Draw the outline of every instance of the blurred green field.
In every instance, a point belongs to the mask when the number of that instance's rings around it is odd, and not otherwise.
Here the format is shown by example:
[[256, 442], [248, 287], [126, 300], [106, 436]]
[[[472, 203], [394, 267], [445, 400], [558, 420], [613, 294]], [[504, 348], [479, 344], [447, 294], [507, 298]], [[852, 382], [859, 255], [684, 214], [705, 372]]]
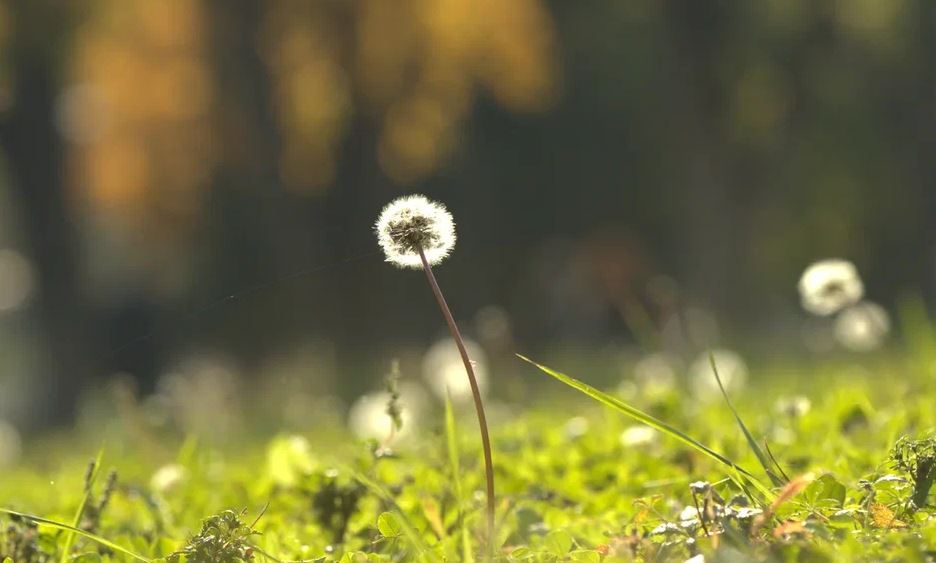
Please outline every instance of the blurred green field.
[[[749, 497], [736, 485], [739, 475], [689, 447], [593, 401], [518, 360], [516, 374], [543, 391], [535, 404], [491, 404], [498, 495], [497, 558], [512, 561], [684, 561], [699, 555], [709, 561], [931, 561], [936, 553], [936, 519], [930, 490], [926, 506], [909, 503], [925, 469], [936, 457], [932, 429], [936, 428], [934, 350], [927, 327], [920, 328], [887, 351], [807, 362], [764, 361], [753, 365], [750, 385], [731, 394], [741, 417], [761, 445], [766, 442], [788, 484], [770, 484], [724, 400], [690, 393], [682, 379], [667, 384], [630, 378], [611, 394], [679, 429], [749, 471], [759, 484], [748, 483]], [[80, 527], [82, 535], [11, 514], [0, 516], [6, 529], [0, 552], [16, 561], [128, 561], [132, 558], [87, 536], [92, 533], [149, 560], [236, 561], [244, 560], [395, 561], [483, 559], [483, 475], [473, 411], [455, 408], [448, 426], [442, 408], [411, 424], [410, 433], [387, 444], [353, 440], [345, 430], [325, 423], [304, 433], [272, 435], [256, 428], [223, 443], [163, 433], [130, 407], [96, 432], [78, 431], [29, 443], [22, 464], [2, 472], [0, 498], [3, 508]], [[915, 441], [916, 450], [895, 461], [894, 446], [903, 435]], [[89, 463], [100, 451], [102, 458], [86, 500]], [[576, 373], [584, 381], [593, 374]]]

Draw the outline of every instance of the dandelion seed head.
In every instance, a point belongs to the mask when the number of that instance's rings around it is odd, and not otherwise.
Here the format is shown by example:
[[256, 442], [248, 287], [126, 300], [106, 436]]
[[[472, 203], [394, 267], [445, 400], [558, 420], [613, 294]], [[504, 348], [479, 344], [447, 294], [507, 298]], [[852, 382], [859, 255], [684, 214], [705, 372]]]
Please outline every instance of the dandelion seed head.
[[885, 309], [876, 303], [865, 301], [849, 307], [842, 311], [835, 320], [834, 327], [834, 332], [836, 339], [841, 345], [850, 350], [861, 352], [873, 350], [880, 347], [890, 330], [890, 318]]
[[375, 227], [379, 243], [386, 257], [386, 261], [402, 268], [421, 269], [422, 264], [419, 253], [421, 247], [429, 264], [436, 265], [449, 255], [454, 246], [456, 238], [453, 218], [443, 205], [431, 201], [420, 195], [410, 195], [398, 198], [391, 202], [382, 210]]
[[[719, 377], [726, 391], [738, 390], [742, 388], [746, 382], [748, 374], [747, 364], [739, 354], [731, 350], [725, 349], [717, 349], [710, 351], [717, 367]], [[721, 394], [718, 384], [712, 369], [710, 357], [708, 352], [703, 352], [694, 360], [689, 369], [690, 383], [696, 398], [706, 401], [718, 398]]]
[[[447, 338], [438, 341], [429, 348], [423, 358], [423, 376], [430, 389], [440, 400], [444, 400], [447, 392], [455, 404], [465, 403], [472, 400], [472, 392], [458, 348], [452, 340]], [[488, 382], [488, 367], [487, 357], [482, 347], [471, 339], [465, 339], [465, 346], [473, 365], [476, 378], [481, 393], [485, 394]]]
[[859, 301], [864, 293], [863, 283], [854, 265], [849, 261], [838, 259], [827, 259], [815, 263], [807, 268], [800, 279], [798, 286], [802, 305], [808, 312], [822, 316], [827, 316], [837, 312], [843, 308]]
[[150, 480], [150, 487], [157, 492], [164, 493], [176, 488], [187, 476], [187, 471], [184, 466], [177, 464], [168, 464], [159, 468], [152, 476]]
[[658, 437], [657, 431], [645, 425], [632, 425], [623, 430], [619, 438], [621, 444], [626, 447], [632, 447], [645, 446], [654, 443]]
[[585, 435], [588, 431], [590, 426], [588, 419], [581, 416], [576, 416], [567, 420], [564, 426], [564, 433], [568, 439], [573, 440]]
[[410, 382], [405, 382], [400, 385], [399, 414], [403, 425], [398, 429], [394, 428], [394, 421], [387, 411], [387, 406], [391, 397], [390, 393], [383, 391], [367, 394], [358, 398], [351, 407], [348, 414], [348, 425], [354, 435], [361, 439], [372, 439], [380, 441], [385, 441], [391, 438], [395, 440], [403, 440], [409, 438], [413, 432], [415, 423], [421, 416], [424, 410], [425, 400], [423, 389], [419, 386]]

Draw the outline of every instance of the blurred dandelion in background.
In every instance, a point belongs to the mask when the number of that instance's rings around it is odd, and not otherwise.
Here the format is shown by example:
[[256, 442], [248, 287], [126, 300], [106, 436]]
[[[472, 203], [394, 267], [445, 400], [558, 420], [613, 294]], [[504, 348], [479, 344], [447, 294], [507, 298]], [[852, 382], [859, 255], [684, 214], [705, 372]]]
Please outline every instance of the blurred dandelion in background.
[[645, 446], [654, 443], [658, 438], [658, 434], [656, 430], [644, 425], [633, 425], [625, 429], [621, 434], [619, 439], [621, 444], [626, 447], [634, 447]]
[[798, 287], [803, 308], [814, 315], [827, 316], [837, 312], [846, 306], [856, 303], [863, 297], [864, 291], [863, 283], [854, 265], [846, 260], [836, 259], [827, 259], [812, 264], [805, 270], [799, 281]]
[[[423, 359], [423, 376], [431, 390], [440, 400], [444, 400], [447, 390], [455, 404], [469, 401], [472, 396], [469, 380], [465, 377], [463, 363], [457, 347], [454, 342], [449, 339], [444, 339], [436, 342], [428, 349]], [[480, 391], [485, 394], [488, 382], [488, 363], [486, 354], [479, 344], [466, 338], [465, 345], [475, 369], [475, 374]]]
[[874, 350], [880, 347], [890, 331], [891, 323], [888, 313], [884, 308], [874, 302], [864, 301], [845, 309], [836, 317], [834, 324], [834, 332], [836, 340], [847, 349], [859, 352]]
[[400, 428], [395, 428], [395, 422], [389, 411], [392, 395], [387, 391], [374, 392], [359, 397], [352, 405], [348, 413], [348, 425], [353, 434], [361, 439], [373, 439], [381, 443], [402, 440], [412, 436], [416, 422], [424, 415], [426, 408], [426, 395], [421, 386], [412, 382], [401, 382], [398, 387], [399, 397], [396, 403], [401, 424]]
[[633, 375], [634, 381], [644, 396], [652, 398], [666, 394], [674, 388], [677, 376], [677, 360], [669, 355], [661, 353], [652, 353], [644, 356], [637, 361], [633, 368]]
[[775, 403], [774, 408], [778, 414], [792, 418], [799, 418], [808, 413], [811, 409], [812, 403], [808, 397], [800, 395], [785, 397], [779, 398]]
[[181, 465], [173, 463], [165, 465], [155, 471], [150, 480], [150, 487], [155, 491], [162, 493], [166, 493], [175, 488], [185, 480], [187, 476], [187, 469]]
[[[711, 351], [711, 355], [718, 370], [718, 374], [727, 392], [741, 390], [748, 379], [748, 367], [743, 358], [736, 352], [726, 349], [716, 349]], [[709, 400], [720, 396], [720, 390], [712, 369], [709, 352], [703, 352], [694, 360], [689, 369], [690, 386], [696, 398], [703, 400]]]
[[587, 418], [580, 416], [576, 416], [567, 420], [563, 428], [564, 434], [568, 439], [573, 440], [583, 436], [589, 431], [590, 424]]

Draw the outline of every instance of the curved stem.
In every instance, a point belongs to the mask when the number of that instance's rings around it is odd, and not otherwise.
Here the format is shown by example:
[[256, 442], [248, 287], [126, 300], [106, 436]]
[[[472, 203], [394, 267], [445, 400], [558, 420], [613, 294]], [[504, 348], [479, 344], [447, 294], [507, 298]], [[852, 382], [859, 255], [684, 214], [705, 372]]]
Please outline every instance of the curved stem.
[[461, 334], [422, 249], [419, 247], [419, 253], [428, 282], [436, 299], [460, 354], [468, 377], [473, 397], [480, 429], [485, 465], [487, 492], [487, 539], [489, 557], [493, 556], [495, 541], [494, 533], [495, 511], [495, 497], [492, 452], [486, 418], [480, 391], [475, 374], [473, 365], [469, 357]]

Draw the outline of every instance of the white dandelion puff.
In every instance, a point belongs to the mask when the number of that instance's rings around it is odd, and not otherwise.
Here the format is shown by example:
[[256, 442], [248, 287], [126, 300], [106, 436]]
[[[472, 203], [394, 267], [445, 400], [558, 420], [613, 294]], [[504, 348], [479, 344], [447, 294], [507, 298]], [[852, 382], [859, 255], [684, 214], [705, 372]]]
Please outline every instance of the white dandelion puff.
[[828, 316], [851, 304], [858, 302], [864, 294], [864, 286], [855, 266], [849, 261], [838, 259], [828, 259], [814, 263], [805, 270], [798, 285], [802, 306], [810, 313], [822, 316]]
[[402, 425], [398, 430], [394, 428], [394, 422], [388, 411], [388, 404], [391, 398], [390, 393], [384, 391], [367, 394], [357, 399], [350, 409], [348, 415], [348, 425], [354, 435], [361, 439], [373, 439], [381, 442], [391, 440], [400, 440], [405, 439], [413, 432], [415, 421], [419, 419], [424, 409], [424, 392], [420, 386], [410, 383], [402, 383], [399, 390], [400, 396], [399, 402]]
[[888, 314], [884, 308], [875, 303], [865, 301], [849, 307], [841, 312], [836, 319], [834, 325], [834, 332], [836, 339], [841, 345], [850, 350], [861, 352], [873, 350], [880, 347], [890, 330], [891, 322]]
[[619, 438], [621, 445], [628, 447], [636, 447], [649, 445], [655, 442], [658, 438], [658, 434], [656, 430], [650, 427], [643, 425], [634, 425], [626, 428], [621, 434]]
[[159, 468], [152, 476], [150, 480], [150, 487], [157, 492], [164, 493], [169, 491], [175, 488], [187, 478], [187, 471], [184, 466], [177, 464], [168, 464]]
[[[725, 349], [718, 349], [710, 351], [717, 367], [719, 377], [726, 391], [738, 390], [744, 386], [748, 375], [748, 368], [746, 363], [740, 355], [733, 351]], [[703, 400], [709, 400], [719, 397], [721, 392], [712, 369], [710, 357], [708, 352], [702, 352], [692, 364], [689, 369], [690, 383], [696, 398]]]
[[386, 257], [386, 261], [402, 268], [422, 269], [422, 263], [419, 253], [421, 248], [429, 265], [436, 265], [449, 255], [455, 244], [456, 238], [453, 218], [443, 205], [432, 201], [421, 195], [410, 195], [398, 198], [391, 202], [382, 210], [375, 227], [379, 243]]
[[[458, 348], [451, 340], [446, 339], [437, 341], [428, 349], [423, 358], [423, 376], [432, 391], [439, 399], [443, 400], [448, 392], [453, 402], [457, 404], [469, 401], [472, 397], [472, 391], [469, 380], [465, 376], [461, 357]], [[488, 380], [487, 358], [482, 348], [475, 342], [465, 339], [465, 347], [472, 362], [477, 383], [482, 395], [486, 393]]]
[[564, 426], [564, 434], [568, 439], [573, 440], [583, 436], [589, 431], [590, 424], [587, 418], [580, 416], [576, 416], [567, 420]]
[[659, 397], [665, 395], [671, 391], [675, 385], [677, 377], [676, 373], [675, 360], [666, 354], [658, 353], [652, 353], [641, 358], [633, 367], [633, 374], [634, 380], [646, 396], [653, 397]]

